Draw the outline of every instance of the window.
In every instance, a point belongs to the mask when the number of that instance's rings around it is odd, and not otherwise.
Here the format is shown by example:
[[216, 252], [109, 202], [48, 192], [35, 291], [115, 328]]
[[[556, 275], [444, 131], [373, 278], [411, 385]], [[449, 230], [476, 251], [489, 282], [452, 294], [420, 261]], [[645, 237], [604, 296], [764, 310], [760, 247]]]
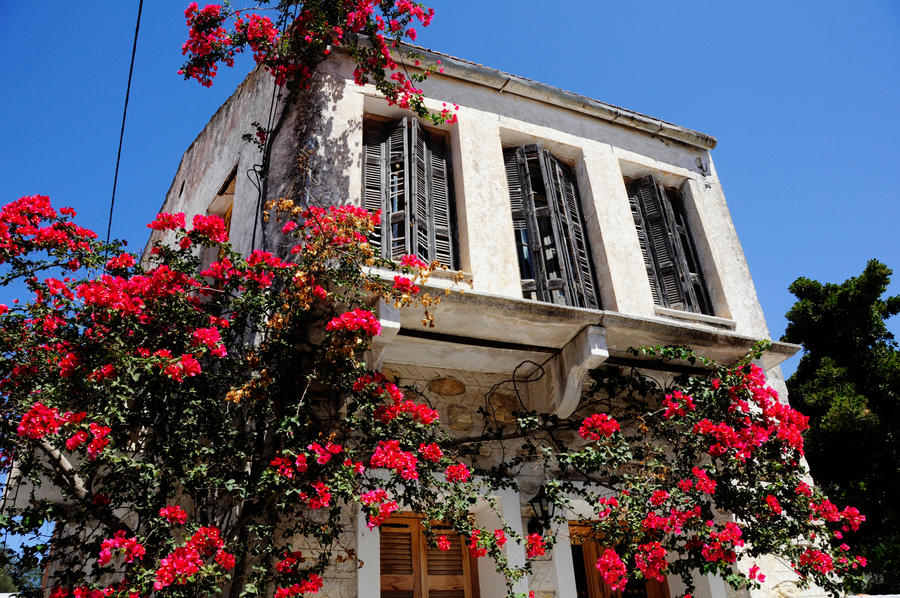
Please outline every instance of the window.
[[363, 175], [364, 207], [370, 211], [382, 210], [382, 226], [373, 232], [369, 243], [381, 250], [382, 258], [398, 259], [405, 254], [413, 254], [428, 262], [436, 259], [451, 269], [457, 269], [457, 253], [454, 230], [455, 220], [451, 181], [451, 171], [444, 138], [441, 134], [424, 129], [415, 119], [408, 117], [391, 123], [367, 119], [364, 123], [364, 142]]
[[432, 527], [436, 534], [446, 535], [451, 547], [446, 552], [430, 545], [425, 537], [421, 518], [410, 514], [392, 516], [380, 526], [380, 536], [381, 598], [478, 598], [477, 587], [477, 570], [460, 535], [449, 529], [445, 529], [435, 522]]
[[570, 168], [538, 144], [505, 149], [504, 156], [523, 294], [525, 298], [565, 305], [598, 309], [597, 286], [575, 178]]
[[595, 565], [603, 549], [600, 544], [590, 539], [591, 535], [590, 523], [584, 522], [570, 522], [569, 526], [571, 546], [576, 585], [576, 598], [669, 598], [669, 590], [666, 582], [660, 582], [653, 580], [630, 580], [623, 591], [612, 591], [602, 580]]
[[638, 179], [624, 178], [654, 301], [659, 306], [680, 310], [712, 315], [711, 304], [694, 243], [689, 230], [681, 193], [676, 189], [663, 186], [653, 175]]

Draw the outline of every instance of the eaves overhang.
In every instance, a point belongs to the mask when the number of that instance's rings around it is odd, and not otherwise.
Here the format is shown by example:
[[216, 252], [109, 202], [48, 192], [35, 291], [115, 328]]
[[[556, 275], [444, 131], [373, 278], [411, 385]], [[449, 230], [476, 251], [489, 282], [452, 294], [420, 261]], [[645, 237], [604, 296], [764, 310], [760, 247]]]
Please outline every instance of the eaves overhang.
[[[394, 54], [394, 58], [411, 68], [433, 67], [443, 69], [440, 75], [495, 89], [499, 93], [515, 95], [549, 104], [584, 114], [612, 123], [707, 150], [713, 150], [717, 144], [716, 138], [710, 135], [569, 91], [433, 50], [404, 43], [404, 52]], [[415, 58], [410, 57], [409, 53], [415, 54]]]
[[[701, 355], [727, 365], [740, 361], [762, 339], [699, 323], [564, 306], [517, 298], [505, 297], [474, 291], [448, 293], [435, 311], [434, 327], [423, 327], [421, 309], [382, 307], [391, 313], [384, 315], [397, 325], [384, 349], [383, 360], [388, 362], [430, 365], [487, 372], [508, 372], [524, 360], [541, 363], [551, 356], [562, 352], [580, 334], [588, 328], [602, 330], [610, 363], [644, 364], [649, 370], [659, 366], [651, 359], [637, 357], [628, 349], [643, 346], [669, 345], [688, 346]], [[791, 343], [772, 342], [761, 359], [764, 369], [771, 369], [799, 351], [800, 347]], [[425, 289], [433, 294], [443, 292], [439, 287]]]

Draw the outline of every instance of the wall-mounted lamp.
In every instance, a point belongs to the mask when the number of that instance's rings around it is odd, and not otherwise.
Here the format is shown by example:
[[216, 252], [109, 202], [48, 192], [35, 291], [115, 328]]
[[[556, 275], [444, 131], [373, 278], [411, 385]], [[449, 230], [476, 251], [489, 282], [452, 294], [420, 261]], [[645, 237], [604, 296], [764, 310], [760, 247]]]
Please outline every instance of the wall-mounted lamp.
[[555, 510], [555, 504], [546, 492], [544, 487], [542, 486], [539, 491], [529, 502], [535, 515], [528, 521], [527, 530], [529, 534], [536, 533], [540, 534], [549, 529]]

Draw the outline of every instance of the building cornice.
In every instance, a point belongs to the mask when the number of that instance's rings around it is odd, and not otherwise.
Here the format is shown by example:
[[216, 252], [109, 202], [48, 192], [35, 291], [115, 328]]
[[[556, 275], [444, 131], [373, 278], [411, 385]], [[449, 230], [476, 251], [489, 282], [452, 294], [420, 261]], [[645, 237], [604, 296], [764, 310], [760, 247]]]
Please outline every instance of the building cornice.
[[[491, 88], [499, 93], [516, 95], [588, 115], [602, 120], [710, 151], [715, 148], [717, 141], [713, 136], [677, 125], [646, 115], [542, 83], [429, 49], [405, 45], [406, 53], [398, 59], [409, 66], [415, 66], [416, 59], [420, 61], [420, 66], [443, 68], [442, 75]], [[415, 59], [409, 56], [410, 52], [415, 55]]]

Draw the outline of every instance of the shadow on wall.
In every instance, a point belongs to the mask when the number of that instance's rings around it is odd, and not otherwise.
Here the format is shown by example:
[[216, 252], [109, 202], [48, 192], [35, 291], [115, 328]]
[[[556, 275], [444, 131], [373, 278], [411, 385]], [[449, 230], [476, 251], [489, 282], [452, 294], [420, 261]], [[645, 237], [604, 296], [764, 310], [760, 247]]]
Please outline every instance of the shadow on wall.
[[[354, 119], [350, 127], [344, 122], [337, 126], [335, 113], [331, 108], [339, 104], [345, 93], [345, 82], [339, 78], [318, 74], [316, 82], [309, 91], [300, 92], [287, 107], [283, 123], [273, 140], [267, 199], [288, 198], [302, 205], [339, 205], [348, 202], [352, 182], [348, 174], [352, 169], [355, 152], [350, 151], [352, 137], [362, 137], [361, 120]], [[291, 238], [280, 233], [282, 224], [273, 217], [265, 227], [261, 249], [273, 252], [285, 258], [294, 244]]]

